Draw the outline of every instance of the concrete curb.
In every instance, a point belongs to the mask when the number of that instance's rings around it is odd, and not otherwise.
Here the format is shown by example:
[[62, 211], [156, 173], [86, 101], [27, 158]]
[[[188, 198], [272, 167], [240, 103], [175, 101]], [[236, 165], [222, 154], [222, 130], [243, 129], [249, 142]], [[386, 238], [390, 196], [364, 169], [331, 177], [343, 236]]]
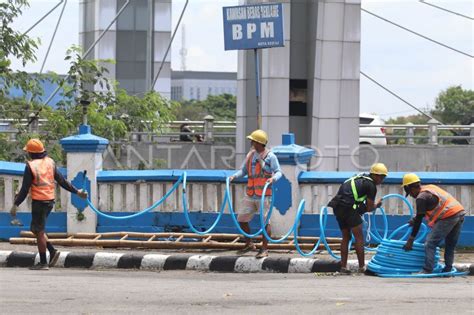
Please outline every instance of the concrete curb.
[[[191, 270], [217, 272], [254, 273], [258, 272], [275, 273], [299, 273], [322, 272], [337, 272], [340, 268], [340, 263], [332, 260], [309, 259], [303, 258], [268, 257], [261, 259], [249, 256], [226, 256], [190, 255], [134, 254], [98, 252], [94, 253], [84, 252], [61, 252], [55, 268], [110, 269], [108, 268], [121, 269], [162, 270]], [[39, 261], [39, 254], [30, 252], [8, 251], [0, 251], [0, 267], [29, 267]]]
[[[98, 252], [94, 253], [82, 252], [61, 252], [55, 268], [114, 269], [166, 270], [192, 270], [214, 272], [257, 273], [331, 273], [341, 270], [339, 261], [303, 258], [268, 257], [261, 259], [248, 256], [226, 256], [190, 255], [134, 254]], [[0, 251], [0, 267], [29, 267], [39, 261], [39, 254], [30, 252], [6, 251]], [[469, 271], [469, 275], [474, 275], [474, 264], [454, 264], [459, 271]], [[357, 270], [357, 261], [353, 260], [348, 262], [348, 268]]]

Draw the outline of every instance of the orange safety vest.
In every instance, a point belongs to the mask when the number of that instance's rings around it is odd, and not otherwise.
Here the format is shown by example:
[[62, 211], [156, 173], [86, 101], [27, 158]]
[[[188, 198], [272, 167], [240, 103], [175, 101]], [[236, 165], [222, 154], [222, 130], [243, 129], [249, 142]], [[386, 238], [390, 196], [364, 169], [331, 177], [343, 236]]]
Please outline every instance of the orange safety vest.
[[438, 197], [439, 201], [435, 208], [426, 212], [425, 218], [428, 222], [428, 226], [433, 227], [438, 220], [445, 219], [454, 215], [464, 210], [463, 206], [450, 194], [436, 185], [425, 185], [420, 188], [422, 192], [426, 191]]
[[54, 177], [55, 171], [55, 163], [50, 157], [45, 157], [41, 159], [35, 159], [28, 162], [31, 171], [33, 176], [32, 184], [30, 190], [31, 198], [34, 200], [55, 200], [55, 181]]
[[[267, 179], [272, 178], [272, 173], [266, 172], [263, 168], [264, 161], [268, 153], [261, 159], [259, 157], [256, 162], [255, 169], [255, 173], [252, 173], [252, 156], [247, 157], [248, 184], [247, 182], [247, 195], [250, 196], [257, 195], [255, 196], [262, 197], [263, 189], [266, 183]], [[271, 186], [269, 186], [266, 191], [265, 196], [272, 196], [272, 191]], [[263, 163], [259, 162], [263, 160]]]

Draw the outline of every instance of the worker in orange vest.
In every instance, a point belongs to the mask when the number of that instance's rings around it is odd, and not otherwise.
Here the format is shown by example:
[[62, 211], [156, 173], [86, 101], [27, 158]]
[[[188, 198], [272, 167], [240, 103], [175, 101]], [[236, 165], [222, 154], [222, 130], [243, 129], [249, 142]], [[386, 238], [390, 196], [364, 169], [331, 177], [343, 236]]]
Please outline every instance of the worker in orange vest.
[[451, 272], [454, 260], [454, 250], [457, 244], [466, 213], [462, 205], [450, 194], [436, 185], [422, 185], [419, 177], [416, 174], [410, 173], [404, 175], [402, 184], [407, 196], [409, 195], [416, 199], [416, 216], [409, 221], [413, 228], [411, 235], [404, 246], [404, 249], [408, 251], [412, 249], [413, 243], [422, 222], [424, 216], [428, 225], [432, 229], [425, 241], [425, 261], [422, 273], [432, 273], [434, 268], [436, 247], [444, 240], [445, 246], [445, 251], [444, 255], [445, 265], [443, 272]]
[[[240, 209], [238, 216], [238, 221], [241, 227], [245, 232], [250, 233], [249, 223], [260, 208], [260, 202], [265, 184], [276, 182], [282, 175], [279, 163], [275, 154], [266, 148], [268, 141], [268, 135], [262, 130], [256, 130], [246, 137], [251, 141], [251, 149], [248, 153], [241, 169], [230, 177], [230, 181], [243, 176], [248, 175], [248, 179], [244, 201], [244, 209]], [[268, 240], [263, 236], [262, 246], [256, 256], [258, 258], [268, 257]], [[265, 195], [265, 220], [267, 215], [271, 201], [272, 189], [271, 185], [267, 189]], [[257, 249], [250, 238], [246, 238], [245, 246], [241, 251], [242, 253]], [[267, 233], [271, 236], [271, 226], [269, 222], [265, 227]]]
[[[57, 262], [60, 254], [48, 240], [45, 231], [46, 220], [49, 214], [54, 207], [55, 197], [56, 182], [63, 188], [75, 194], [84, 199], [87, 199], [87, 191], [76, 189], [71, 183], [66, 180], [58, 170], [53, 160], [47, 156], [43, 143], [38, 139], [31, 139], [27, 143], [23, 150], [28, 153], [30, 160], [26, 163], [21, 190], [15, 197], [14, 203], [9, 213], [15, 218], [18, 206], [23, 202], [29, 193], [32, 200], [32, 217], [30, 229], [36, 236], [40, 260], [38, 264], [30, 268], [34, 270], [47, 270]], [[47, 263], [46, 256], [46, 249], [48, 249], [50, 256], [49, 266]]]

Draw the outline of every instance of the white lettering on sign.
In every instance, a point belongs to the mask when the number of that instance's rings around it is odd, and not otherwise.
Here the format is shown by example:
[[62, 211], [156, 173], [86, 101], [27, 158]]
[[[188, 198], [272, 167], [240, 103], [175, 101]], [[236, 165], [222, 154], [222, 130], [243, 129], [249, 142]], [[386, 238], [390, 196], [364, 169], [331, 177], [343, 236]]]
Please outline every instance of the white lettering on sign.
[[260, 26], [261, 33], [260, 36], [262, 38], [273, 38], [274, 36], [274, 23], [272, 22], [262, 22]]
[[245, 9], [245, 7], [229, 7], [231, 8], [226, 8], [226, 13], [228, 22], [229, 21], [236, 20], [240, 20], [247, 19], [247, 12]]
[[252, 39], [253, 35], [253, 33], [255, 33], [257, 29], [257, 25], [254, 23], [248, 23], [247, 26], [247, 39]]
[[238, 40], [242, 39], [243, 35], [242, 29], [242, 25], [238, 24], [233, 24], [232, 27], [232, 39], [234, 40]]
[[279, 6], [277, 5], [267, 5], [261, 7], [261, 17], [264, 18], [274, 18], [279, 17]]
[[249, 6], [251, 7], [247, 7], [247, 18], [250, 19], [256, 19], [261, 17], [260, 10], [260, 6]]

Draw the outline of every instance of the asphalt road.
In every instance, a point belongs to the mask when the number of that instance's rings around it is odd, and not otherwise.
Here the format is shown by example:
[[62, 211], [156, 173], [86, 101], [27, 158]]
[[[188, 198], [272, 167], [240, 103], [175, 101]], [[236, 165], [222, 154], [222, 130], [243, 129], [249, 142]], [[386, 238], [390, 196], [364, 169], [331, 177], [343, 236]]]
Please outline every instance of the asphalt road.
[[304, 274], [259, 274], [207, 273], [180, 271], [151, 272], [143, 271], [60, 269], [52, 269], [48, 271], [31, 271], [25, 268], [0, 268], [0, 314], [25, 314], [29, 313], [50, 314], [116, 314], [120, 313], [173, 314], [240, 314], [244, 313], [261, 314], [287, 314], [370, 313], [398, 314], [402, 313], [439, 314], [474, 314], [474, 277], [435, 279], [385, 279], [367, 276], [344, 276]]

